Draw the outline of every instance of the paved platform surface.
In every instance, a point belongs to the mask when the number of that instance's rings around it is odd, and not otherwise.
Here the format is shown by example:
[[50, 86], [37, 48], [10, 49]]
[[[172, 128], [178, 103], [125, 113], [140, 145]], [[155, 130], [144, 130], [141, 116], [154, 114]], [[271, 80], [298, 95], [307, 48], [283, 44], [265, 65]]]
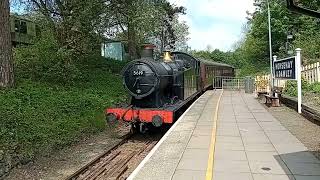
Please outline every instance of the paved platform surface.
[[251, 94], [245, 94], [241, 92], [227, 91], [223, 92], [218, 90], [216, 91], [208, 91], [198, 99], [168, 132], [132, 174], [128, 179], [143, 180], [199, 180], [203, 179], [226, 180], [320, 180], [320, 161], [308, 152], [307, 148], [272, 116]]

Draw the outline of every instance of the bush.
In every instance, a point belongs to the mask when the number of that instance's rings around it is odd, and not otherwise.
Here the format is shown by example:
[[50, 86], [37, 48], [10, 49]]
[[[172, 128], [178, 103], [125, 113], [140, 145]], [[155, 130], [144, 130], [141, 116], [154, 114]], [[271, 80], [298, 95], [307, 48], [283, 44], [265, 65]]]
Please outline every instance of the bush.
[[78, 140], [84, 134], [97, 132], [103, 130], [105, 126], [104, 115], [104, 109], [109, 106], [122, 101], [126, 98], [126, 94], [123, 89], [120, 77], [111, 74], [102, 70], [97, 69], [89, 74], [85, 74], [87, 81], [71, 87], [66, 87], [27, 80], [21, 81], [16, 89], [0, 91], [0, 145], [0, 150], [10, 154], [19, 162], [29, 161], [37, 154], [48, 154], [55, 149], [58, 149]]
[[118, 74], [120, 74], [123, 68], [127, 63], [127, 61], [120, 61], [112, 59], [102, 57], [99, 55], [95, 55], [85, 58], [79, 59], [78, 63], [80, 63], [82, 67], [82, 70], [84, 70], [92, 68], [97, 68], [102, 69], [111, 73]]
[[284, 91], [284, 95], [285, 94], [292, 97], [296, 97], [298, 93], [297, 92], [297, 81], [294, 81], [288, 80], [286, 83]]
[[317, 83], [310, 84], [309, 89], [311, 92], [315, 93], [320, 94], [320, 82], [315, 82]]
[[48, 36], [31, 46], [25, 47], [19, 47], [15, 49], [16, 71], [16, 77], [17, 85], [15, 89], [0, 90], [0, 180], [2, 173], [1, 158], [3, 151], [8, 162], [4, 162], [11, 166], [17, 163], [25, 162], [33, 159], [35, 155], [44, 155], [78, 140], [82, 136], [89, 133], [94, 133], [103, 130], [105, 126], [104, 113], [105, 108], [120, 102], [125, 101], [127, 96], [122, 84], [122, 80], [119, 74], [125, 63], [96, 56], [91, 56], [75, 57], [67, 50], [59, 48], [57, 44], [52, 37]]
[[59, 47], [58, 42], [54, 38], [53, 34], [49, 31], [44, 31], [41, 36], [39, 40], [32, 45], [28, 46], [23, 46], [19, 47], [14, 50], [15, 57], [16, 73], [18, 77], [29, 78], [34, 80], [47, 81], [59, 83], [70, 83], [75, 80], [81, 77], [81, 74], [75, 65], [74, 61], [76, 60], [72, 55], [72, 51], [64, 48]]
[[62, 85], [69, 85], [76, 84], [76, 82], [85, 80], [86, 78], [82, 73], [89, 69], [96, 68], [103, 69], [108, 72], [112, 73], [119, 74], [121, 70], [126, 63], [120, 61], [109, 59], [104, 58], [99, 55], [84, 55], [81, 57], [75, 57], [72, 50], [59, 47], [58, 42], [54, 38], [53, 34], [45, 31], [42, 34], [41, 38], [34, 45], [16, 48], [15, 50], [16, 76], [23, 78], [28, 79], [45, 82], [49, 82]]
[[[309, 84], [306, 80], [302, 80], [302, 93], [307, 92], [319, 93], [320, 95], [320, 85], [319, 81], [318, 83]], [[284, 92], [285, 94], [290, 96], [295, 97], [297, 96], [297, 81], [293, 80], [288, 80], [286, 83]]]

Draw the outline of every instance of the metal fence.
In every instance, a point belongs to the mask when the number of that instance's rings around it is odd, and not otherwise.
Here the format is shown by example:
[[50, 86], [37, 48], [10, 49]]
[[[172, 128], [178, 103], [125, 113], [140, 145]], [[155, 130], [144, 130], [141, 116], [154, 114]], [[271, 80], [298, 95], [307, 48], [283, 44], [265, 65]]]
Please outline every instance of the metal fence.
[[213, 79], [213, 88], [216, 89], [222, 89], [223, 87], [223, 80], [230, 80], [235, 79], [234, 77], [226, 76], [215, 76]]
[[230, 78], [228, 79], [222, 79], [222, 89], [227, 90], [237, 90], [239, 91], [245, 89], [245, 82], [243, 78]]

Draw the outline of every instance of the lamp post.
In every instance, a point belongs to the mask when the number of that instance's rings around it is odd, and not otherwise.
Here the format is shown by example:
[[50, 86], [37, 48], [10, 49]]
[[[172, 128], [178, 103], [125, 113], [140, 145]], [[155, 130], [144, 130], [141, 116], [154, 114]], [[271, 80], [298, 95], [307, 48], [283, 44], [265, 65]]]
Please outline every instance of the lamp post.
[[271, 16], [270, 9], [269, 0], [267, 0], [268, 14], [268, 21], [269, 37], [269, 51], [270, 67], [270, 90], [272, 91], [274, 84], [273, 85], [274, 81], [273, 70], [273, 66], [272, 49], [272, 42], [271, 25]]

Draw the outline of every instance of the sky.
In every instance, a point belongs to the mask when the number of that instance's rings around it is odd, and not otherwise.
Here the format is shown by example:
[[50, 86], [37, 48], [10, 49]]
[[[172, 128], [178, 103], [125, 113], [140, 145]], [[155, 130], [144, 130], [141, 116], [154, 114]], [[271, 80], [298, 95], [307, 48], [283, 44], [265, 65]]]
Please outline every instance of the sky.
[[189, 32], [190, 32], [188, 44], [192, 49], [199, 50], [205, 50], [209, 46], [213, 49], [219, 49], [224, 51], [228, 51], [232, 49], [233, 44], [240, 40], [242, 33], [242, 28], [246, 21], [247, 16], [246, 12], [248, 9], [251, 13], [254, 10], [253, 3], [254, 0], [169, 0], [169, 2], [179, 6], [184, 6], [187, 10], [186, 15], [180, 15], [179, 20], [182, 21], [186, 21], [189, 27]]

